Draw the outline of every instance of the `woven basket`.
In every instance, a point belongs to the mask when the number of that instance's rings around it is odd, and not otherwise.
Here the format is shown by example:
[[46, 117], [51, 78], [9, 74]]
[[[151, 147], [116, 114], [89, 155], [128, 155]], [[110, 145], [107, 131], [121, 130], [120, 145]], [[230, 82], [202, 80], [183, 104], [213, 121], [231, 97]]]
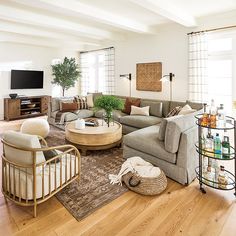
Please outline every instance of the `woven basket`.
[[160, 175], [157, 177], [156, 178], [144, 177], [137, 176], [137, 175], [131, 172], [128, 173], [123, 176], [122, 179], [123, 181], [129, 189], [140, 194], [147, 195], [155, 195], [159, 194], [165, 190], [167, 186], [167, 179], [163, 171], [161, 171]]

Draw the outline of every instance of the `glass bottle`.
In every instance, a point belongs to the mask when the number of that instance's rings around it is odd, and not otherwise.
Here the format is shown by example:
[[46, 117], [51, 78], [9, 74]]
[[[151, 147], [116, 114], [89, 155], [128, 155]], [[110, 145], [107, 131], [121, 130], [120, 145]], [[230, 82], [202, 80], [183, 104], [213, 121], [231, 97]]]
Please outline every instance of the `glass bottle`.
[[221, 158], [221, 152], [222, 154], [221, 147], [222, 149], [221, 140], [218, 133], [216, 133], [216, 135], [214, 139], [214, 149], [215, 157], [217, 158]]
[[230, 158], [230, 145], [229, 138], [228, 136], [224, 136], [222, 143], [222, 157], [225, 158]]
[[211, 131], [212, 130], [208, 129], [208, 133], [206, 137], [205, 143], [205, 147], [206, 155], [211, 156], [215, 157], [214, 156], [214, 139], [212, 133], [211, 135]]
[[224, 127], [225, 123], [225, 116], [224, 105], [222, 104], [220, 104], [220, 107], [218, 109], [218, 115], [217, 113], [218, 117], [218, 124], [220, 127]]
[[209, 114], [207, 112], [207, 108], [206, 110], [207, 104], [205, 103], [203, 104], [204, 108], [204, 112], [201, 120], [201, 125], [204, 126], [208, 126]]
[[209, 165], [207, 168], [207, 170], [204, 176], [203, 177], [205, 178], [204, 182], [209, 185], [213, 186], [214, 178], [214, 174], [212, 170], [212, 167]]
[[209, 124], [211, 128], [216, 128], [216, 122], [217, 108], [216, 110], [214, 99], [211, 100], [210, 113], [210, 124]]
[[224, 168], [224, 166], [220, 166], [220, 169], [218, 179], [218, 187], [222, 189], [226, 189], [227, 187], [228, 182], [228, 178]]

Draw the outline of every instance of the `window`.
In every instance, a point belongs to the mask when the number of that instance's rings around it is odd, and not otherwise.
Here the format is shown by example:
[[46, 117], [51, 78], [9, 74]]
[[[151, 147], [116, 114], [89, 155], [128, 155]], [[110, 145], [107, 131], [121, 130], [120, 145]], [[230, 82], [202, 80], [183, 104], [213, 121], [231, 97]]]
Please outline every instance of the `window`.
[[208, 35], [208, 93], [209, 99], [213, 98], [217, 104], [224, 104], [225, 109], [228, 113], [232, 111], [232, 103], [233, 99], [232, 95], [233, 89], [233, 78], [232, 80], [233, 74], [233, 35], [229, 34], [213, 33]]
[[97, 51], [85, 52], [80, 52], [81, 76], [81, 93], [85, 95], [89, 92], [102, 92], [105, 94], [114, 94], [115, 90], [115, 86], [114, 55], [114, 48], [103, 49]]
[[236, 35], [235, 31], [223, 32], [218, 31], [211, 33], [201, 33], [189, 36], [189, 99], [194, 101], [210, 103], [210, 99], [214, 99], [217, 105], [223, 103], [227, 112], [232, 112], [232, 101], [236, 100], [236, 96], [234, 93], [236, 84], [233, 79], [233, 77], [236, 72]]

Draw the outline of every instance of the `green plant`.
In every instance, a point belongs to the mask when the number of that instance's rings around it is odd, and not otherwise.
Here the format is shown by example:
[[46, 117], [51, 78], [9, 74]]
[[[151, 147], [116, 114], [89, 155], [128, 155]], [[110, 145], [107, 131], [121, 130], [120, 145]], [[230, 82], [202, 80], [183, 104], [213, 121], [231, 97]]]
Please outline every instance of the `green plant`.
[[104, 109], [106, 114], [105, 115], [105, 120], [107, 123], [109, 128], [109, 124], [112, 117], [112, 112], [114, 109], [118, 110], [122, 110], [124, 108], [124, 104], [122, 100], [114, 96], [109, 95], [105, 95], [100, 97], [95, 100], [94, 105], [95, 109]]
[[75, 86], [75, 82], [81, 77], [81, 73], [79, 70], [78, 65], [75, 60], [75, 58], [69, 58], [65, 57], [62, 63], [52, 65], [52, 71], [53, 79], [52, 84], [54, 84], [58, 85], [62, 87], [62, 92], [64, 97], [65, 91], [66, 90], [68, 90], [70, 88]]

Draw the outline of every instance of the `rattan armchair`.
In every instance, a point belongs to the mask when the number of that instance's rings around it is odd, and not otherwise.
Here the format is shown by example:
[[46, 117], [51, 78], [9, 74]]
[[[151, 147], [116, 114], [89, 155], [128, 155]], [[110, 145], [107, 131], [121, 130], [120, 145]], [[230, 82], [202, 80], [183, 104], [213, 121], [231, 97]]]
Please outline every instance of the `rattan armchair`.
[[[38, 137], [34, 135], [23, 134], [15, 131], [9, 131], [4, 134], [2, 141], [3, 145], [2, 164], [2, 191], [5, 197], [6, 198], [21, 206], [34, 206], [34, 218], [37, 214], [37, 206], [50, 198], [74, 180], [80, 177], [81, 160], [79, 151], [73, 145], [64, 145], [52, 147], [48, 147], [46, 141], [41, 137], [40, 139], [44, 146], [42, 148]], [[44, 156], [44, 152], [49, 150], [57, 150], [57, 155], [47, 161]]]

